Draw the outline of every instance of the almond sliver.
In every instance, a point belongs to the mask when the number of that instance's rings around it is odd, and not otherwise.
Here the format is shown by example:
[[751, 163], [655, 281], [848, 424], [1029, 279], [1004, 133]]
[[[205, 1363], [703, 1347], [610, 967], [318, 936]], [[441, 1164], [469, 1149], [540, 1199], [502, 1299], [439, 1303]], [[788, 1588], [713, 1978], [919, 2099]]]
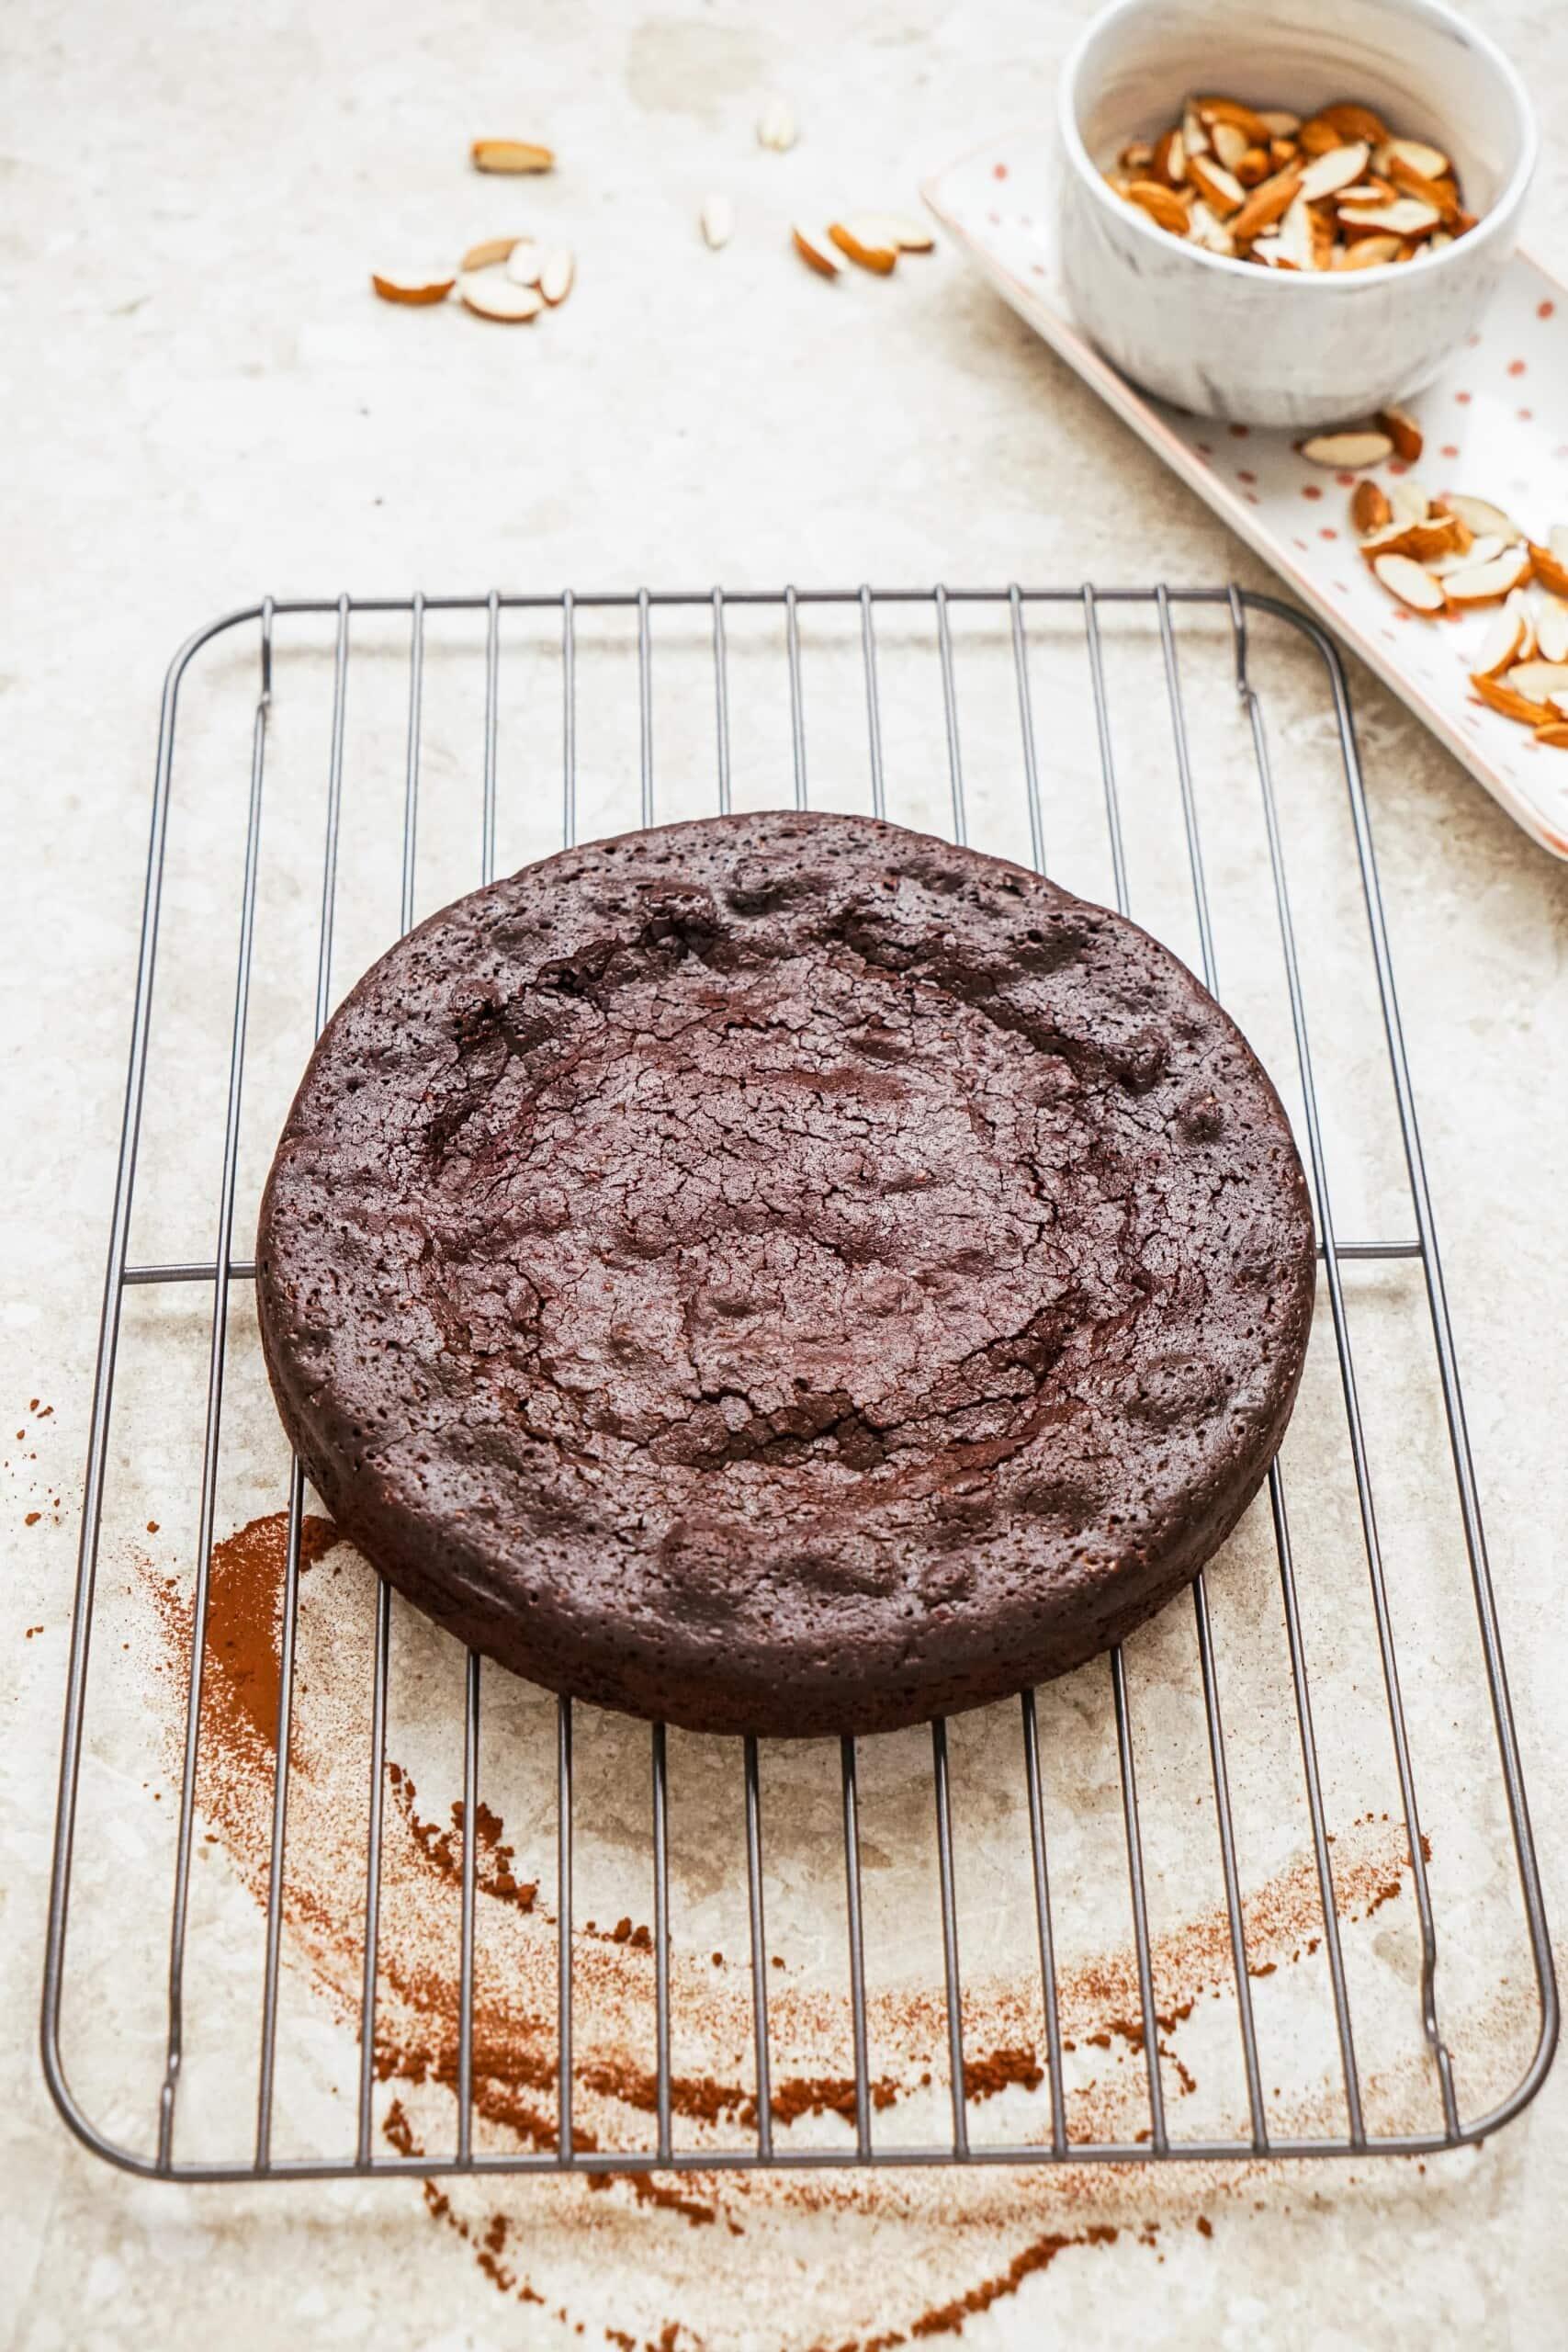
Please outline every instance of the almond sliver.
[[1407, 412], [1396, 407], [1390, 407], [1379, 413], [1376, 421], [1379, 428], [1388, 433], [1399, 458], [1406, 463], [1416, 463], [1424, 453], [1424, 437], [1420, 426]]
[[1541, 660], [1520, 662], [1508, 670], [1506, 682], [1512, 689], [1538, 705], [1544, 705], [1568, 692], [1568, 664]]
[[1431, 507], [1430, 493], [1416, 479], [1407, 477], [1396, 481], [1389, 485], [1388, 494], [1394, 515], [1404, 521], [1413, 522], [1425, 520]]
[[389, 302], [410, 306], [427, 306], [444, 301], [450, 294], [456, 282], [455, 277], [434, 277], [413, 275], [409, 276], [371, 272], [371, 281], [374, 290], [381, 299]]
[[1456, 514], [1478, 537], [1495, 535], [1509, 545], [1521, 541], [1525, 536], [1505, 511], [1491, 502], [1465, 493], [1447, 492], [1443, 502], [1447, 511]]
[[1493, 679], [1481, 673], [1472, 673], [1471, 682], [1481, 699], [1499, 713], [1532, 728], [1540, 723], [1543, 716], [1542, 708], [1509, 686], [1504, 680]]
[[544, 256], [538, 279], [538, 288], [546, 303], [553, 307], [564, 300], [570, 290], [575, 278], [575, 255], [570, 248], [551, 248]]
[[1568, 563], [1562, 560], [1552, 547], [1528, 542], [1533, 561], [1535, 575], [1548, 593], [1561, 598], [1568, 598]]
[[791, 229], [792, 243], [800, 256], [816, 273], [830, 279], [838, 278], [841, 272], [841, 266], [827, 234], [795, 224]]
[[931, 253], [935, 247], [935, 234], [921, 222], [898, 213], [867, 212], [852, 215], [846, 224], [863, 243], [891, 247], [901, 253]]
[[1341, 270], [1358, 270], [1384, 266], [1397, 261], [1403, 250], [1402, 240], [1393, 235], [1359, 237], [1351, 244], [1339, 248], [1335, 256], [1334, 268]]
[[1326, 467], [1354, 470], [1382, 462], [1393, 454], [1393, 445], [1388, 434], [1371, 430], [1335, 433], [1308, 439], [1301, 446], [1301, 454], [1311, 462]]
[[505, 263], [506, 275], [513, 282], [522, 285], [538, 285], [544, 256], [536, 239], [521, 237], [512, 247]]
[[457, 292], [466, 308], [477, 315], [501, 322], [521, 322], [534, 319], [545, 306], [543, 297], [536, 288], [516, 285], [497, 269], [461, 273], [457, 281]]
[[1446, 576], [1443, 584], [1448, 597], [1453, 604], [1464, 605], [1500, 600], [1529, 577], [1531, 560], [1528, 548], [1512, 548], [1487, 562], [1471, 563]]
[[1185, 235], [1188, 225], [1187, 209], [1176, 194], [1159, 183], [1152, 181], [1138, 181], [1131, 184], [1124, 192], [1126, 200], [1140, 208], [1161, 228], [1178, 235]]
[[1375, 168], [1386, 175], [1392, 162], [1397, 158], [1427, 179], [1438, 180], [1449, 175], [1452, 168], [1449, 157], [1437, 148], [1420, 141], [1401, 137], [1393, 137], [1379, 144], [1373, 157]]
[[728, 196], [715, 192], [705, 198], [699, 216], [699, 223], [705, 242], [713, 250], [719, 250], [731, 239], [734, 227], [734, 211], [732, 203]]
[[1309, 202], [1315, 202], [1358, 182], [1368, 160], [1369, 149], [1363, 141], [1332, 150], [1312, 160], [1303, 170], [1301, 194]]
[[1551, 594], [1540, 598], [1536, 616], [1536, 650], [1541, 658], [1555, 662], [1568, 661], [1568, 604]]
[[1187, 177], [1190, 184], [1216, 214], [1227, 220], [1242, 207], [1247, 193], [1232, 173], [1218, 162], [1203, 156], [1194, 156], [1188, 162]]
[[1353, 526], [1363, 537], [1382, 531], [1394, 520], [1389, 497], [1381, 485], [1369, 478], [1357, 484], [1351, 499], [1351, 515]]
[[798, 134], [793, 109], [784, 98], [774, 97], [766, 105], [757, 125], [757, 141], [765, 148], [780, 153], [786, 152], [795, 143]]
[[874, 274], [886, 276], [893, 272], [897, 259], [897, 246], [863, 242], [850, 224], [835, 220], [829, 227], [828, 233], [834, 245], [860, 266]]
[[506, 262], [514, 247], [520, 241], [515, 235], [483, 240], [468, 249], [462, 256], [459, 266], [459, 275], [482, 270]]
[[556, 157], [548, 147], [534, 142], [504, 139], [479, 139], [472, 142], [470, 153], [473, 166], [482, 172], [512, 175], [547, 173], [554, 168]]
[[1439, 224], [1440, 216], [1435, 208], [1414, 198], [1402, 198], [1362, 207], [1349, 207], [1341, 202], [1338, 214], [1340, 225], [1347, 234], [1391, 234], [1403, 239], [1413, 239], [1428, 233]]
[[1510, 603], [1492, 618], [1476, 656], [1472, 675], [1495, 679], [1523, 659], [1529, 630], [1528, 616]]
[[1251, 192], [1239, 211], [1233, 215], [1228, 224], [1234, 237], [1242, 242], [1256, 236], [1280, 218], [1300, 192], [1303, 173], [1292, 164], [1269, 177]]
[[1411, 608], [1427, 615], [1441, 612], [1445, 604], [1444, 585], [1421, 565], [1406, 556], [1390, 554], [1377, 557], [1372, 566], [1377, 576], [1389, 591]]

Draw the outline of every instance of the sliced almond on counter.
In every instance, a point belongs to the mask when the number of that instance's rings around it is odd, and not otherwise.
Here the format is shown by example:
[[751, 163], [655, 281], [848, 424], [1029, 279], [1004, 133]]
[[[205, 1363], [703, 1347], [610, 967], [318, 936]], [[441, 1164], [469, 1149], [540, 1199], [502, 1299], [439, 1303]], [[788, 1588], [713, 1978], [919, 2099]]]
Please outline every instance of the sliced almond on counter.
[[410, 306], [428, 306], [446, 300], [456, 283], [456, 277], [434, 277], [419, 275], [398, 275], [371, 272], [371, 282], [375, 292], [385, 301]]
[[483, 240], [468, 249], [460, 259], [459, 275], [480, 270], [505, 263], [520, 239], [513, 235]]
[[1359, 482], [1352, 494], [1350, 509], [1353, 526], [1363, 536], [1382, 530], [1394, 519], [1389, 498], [1380, 484], [1370, 479]]
[[1188, 161], [1187, 180], [1214, 213], [1226, 220], [1243, 206], [1247, 193], [1234, 174], [1212, 157], [1193, 156]]
[[935, 247], [935, 234], [920, 221], [897, 213], [869, 212], [854, 214], [847, 224], [863, 243], [894, 247], [898, 253], [931, 253]]
[[1174, 192], [1156, 181], [1138, 181], [1131, 184], [1124, 192], [1126, 200], [1140, 208], [1162, 228], [1178, 235], [1185, 235], [1188, 225], [1187, 208]]
[[827, 234], [795, 224], [791, 229], [792, 241], [798, 254], [818, 274], [829, 278], [836, 278], [841, 274], [841, 266]]
[[[1535, 576], [1549, 593], [1560, 598], [1568, 598], [1568, 560], [1558, 554], [1553, 547], [1527, 542], [1533, 560]], [[1561, 534], [1555, 530], [1551, 536], [1555, 541]]]
[[1544, 659], [1556, 662], [1568, 661], [1568, 603], [1549, 593], [1540, 598], [1536, 612], [1536, 651]]
[[536, 239], [526, 237], [518, 239], [506, 257], [505, 266], [507, 277], [515, 283], [522, 285], [538, 285], [544, 257], [543, 251]]
[[1463, 606], [1500, 600], [1529, 576], [1531, 560], [1528, 547], [1510, 548], [1487, 561], [1471, 563], [1447, 575], [1442, 584], [1450, 602]]
[[1472, 672], [1471, 683], [1481, 699], [1490, 707], [1506, 716], [1532, 728], [1540, 724], [1544, 715], [1541, 707], [1513, 688], [1504, 680], [1493, 678], [1480, 672]]
[[1273, 175], [1248, 194], [1240, 210], [1233, 215], [1228, 223], [1234, 237], [1240, 241], [1251, 239], [1280, 219], [1301, 191], [1302, 173], [1295, 166], [1290, 166]]
[[1445, 594], [1443, 584], [1423, 567], [1409, 557], [1386, 553], [1374, 559], [1373, 568], [1382, 583], [1402, 602], [1417, 611], [1429, 616], [1444, 610]]
[[1440, 503], [1444, 510], [1457, 514], [1478, 537], [1495, 535], [1506, 546], [1521, 542], [1525, 536], [1505, 511], [1489, 501], [1464, 493], [1447, 492]]
[[546, 303], [553, 307], [563, 301], [571, 289], [575, 277], [575, 255], [570, 248], [559, 247], [548, 250], [544, 256], [538, 279], [538, 288]]
[[834, 245], [860, 266], [875, 274], [889, 276], [895, 268], [897, 258], [897, 246], [863, 242], [851, 225], [841, 221], [834, 221], [829, 226], [828, 233]]
[[722, 193], [713, 193], [705, 198], [699, 215], [701, 233], [710, 249], [718, 250], [729, 242], [734, 231], [734, 209], [730, 198]]
[[1440, 216], [1435, 208], [1416, 198], [1407, 197], [1363, 207], [1348, 207], [1341, 200], [1338, 212], [1340, 228], [1348, 237], [1378, 234], [1393, 235], [1404, 240], [1415, 240], [1428, 234], [1438, 226]]
[[1400, 459], [1408, 463], [1417, 462], [1424, 452], [1424, 436], [1417, 421], [1403, 409], [1390, 407], [1379, 413], [1375, 421], [1379, 428], [1387, 433]]
[[1471, 536], [1468, 544], [1463, 546], [1453, 555], [1434, 560], [1431, 568], [1441, 576], [1446, 576], [1455, 571], [1491, 562], [1505, 552], [1505, 543], [1495, 536], [1477, 537]]
[[796, 141], [798, 133], [793, 108], [781, 97], [773, 97], [764, 107], [757, 124], [757, 138], [760, 145], [775, 152], [787, 152]]
[[486, 319], [504, 322], [522, 322], [535, 318], [544, 307], [544, 299], [537, 288], [515, 284], [501, 271], [491, 268], [460, 274], [457, 282], [458, 296], [468, 310]]
[[1368, 160], [1369, 150], [1365, 142], [1357, 142], [1328, 151], [1312, 160], [1303, 170], [1301, 194], [1309, 202], [1314, 202], [1351, 186], [1359, 180]]
[[1358, 270], [1392, 264], [1400, 260], [1404, 248], [1402, 240], [1393, 235], [1359, 237], [1354, 243], [1340, 247], [1335, 253], [1333, 266], [1338, 270]]
[[1507, 672], [1506, 683], [1515, 691], [1539, 706], [1554, 705], [1557, 698], [1568, 694], [1568, 664], [1543, 660], [1529, 660], [1517, 662]]
[[1393, 443], [1387, 434], [1371, 429], [1341, 432], [1311, 437], [1301, 445], [1301, 454], [1310, 461], [1326, 467], [1354, 470], [1382, 462], [1393, 454]]
[[1448, 156], [1436, 147], [1419, 141], [1395, 135], [1378, 144], [1373, 159], [1375, 167], [1386, 175], [1393, 162], [1397, 158], [1427, 179], [1438, 180], [1449, 175], [1452, 168]]
[[554, 169], [556, 159], [554, 152], [543, 144], [507, 139], [481, 139], [473, 141], [470, 151], [471, 162], [476, 169], [486, 173], [516, 175], [547, 173]]
[[1526, 658], [1529, 633], [1529, 616], [1510, 600], [1492, 619], [1476, 655], [1472, 675], [1494, 680]]

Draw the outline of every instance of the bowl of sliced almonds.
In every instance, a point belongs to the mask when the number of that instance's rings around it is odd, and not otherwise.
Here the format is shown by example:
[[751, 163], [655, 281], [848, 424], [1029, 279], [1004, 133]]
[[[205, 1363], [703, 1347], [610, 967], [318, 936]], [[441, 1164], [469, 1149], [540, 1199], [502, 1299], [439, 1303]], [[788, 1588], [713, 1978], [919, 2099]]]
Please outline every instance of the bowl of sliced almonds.
[[1533, 114], [1519, 74], [1487, 35], [1435, 0], [1119, 0], [1087, 29], [1064, 71], [1059, 91], [1061, 259], [1075, 317], [1112, 362], [1147, 390], [1190, 411], [1252, 424], [1308, 428], [1392, 406], [1432, 379], [1473, 329], [1512, 252], [1539, 146]]

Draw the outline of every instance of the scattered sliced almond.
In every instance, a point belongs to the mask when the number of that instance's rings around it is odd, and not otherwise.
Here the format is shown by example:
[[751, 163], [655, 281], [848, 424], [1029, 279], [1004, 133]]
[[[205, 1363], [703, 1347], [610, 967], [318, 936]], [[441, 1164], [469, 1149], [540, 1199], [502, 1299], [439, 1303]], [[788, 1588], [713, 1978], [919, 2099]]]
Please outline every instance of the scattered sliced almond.
[[1544, 659], [1556, 662], [1568, 661], [1568, 603], [1549, 593], [1540, 600], [1536, 614], [1536, 651]]
[[1448, 176], [1452, 169], [1449, 159], [1440, 150], [1423, 141], [1403, 137], [1394, 137], [1379, 143], [1373, 157], [1375, 167], [1386, 175], [1396, 158], [1427, 178], [1436, 180]]
[[468, 249], [459, 262], [459, 275], [480, 270], [505, 263], [520, 240], [515, 235], [483, 240]]
[[1188, 226], [1187, 208], [1173, 191], [1155, 181], [1138, 181], [1131, 184], [1124, 192], [1126, 199], [1142, 209], [1161, 227], [1179, 235], [1185, 235]]
[[1446, 576], [1442, 583], [1449, 601], [1461, 606], [1499, 601], [1529, 576], [1531, 560], [1528, 547], [1507, 548], [1499, 555], [1485, 562], [1473, 562]]
[[480, 139], [473, 141], [470, 152], [474, 168], [486, 173], [514, 175], [547, 173], [554, 169], [556, 159], [554, 152], [543, 144], [507, 139]]
[[1568, 664], [1537, 659], [1521, 661], [1508, 670], [1506, 682], [1512, 689], [1540, 706], [1554, 704], [1557, 698], [1568, 694]]
[[1394, 522], [1371, 537], [1362, 549], [1369, 560], [1384, 552], [1409, 556], [1431, 569], [1441, 560], [1461, 552], [1458, 542], [1461, 527], [1456, 518], [1444, 516], [1405, 524]]
[[1240, 209], [1246, 198], [1246, 191], [1231, 171], [1212, 157], [1193, 156], [1188, 162], [1187, 179], [1199, 195], [1222, 219], [1227, 219]]
[[1364, 536], [1382, 530], [1394, 519], [1389, 497], [1379, 483], [1368, 478], [1356, 486], [1351, 497], [1351, 515], [1354, 527]]
[[562, 302], [570, 292], [575, 279], [575, 255], [570, 248], [559, 247], [548, 250], [544, 255], [538, 280], [538, 288], [546, 303], [554, 308]]
[[1347, 236], [1379, 234], [1393, 235], [1403, 240], [1415, 240], [1427, 235], [1439, 225], [1440, 216], [1435, 208], [1416, 198], [1407, 197], [1360, 207], [1348, 207], [1341, 200], [1338, 212], [1340, 228]]
[[1472, 536], [1468, 544], [1451, 556], [1434, 560], [1432, 570], [1444, 576], [1459, 571], [1492, 562], [1505, 551], [1506, 543], [1495, 536], [1477, 537]]
[[841, 273], [841, 265], [827, 234], [796, 224], [792, 226], [791, 234], [795, 248], [802, 259], [817, 273], [828, 278], [837, 278]]
[[1301, 445], [1301, 454], [1311, 462], [1326, 467], [1352, 470], [1382, 463], [1393, 454], [1393, 444], [1388, 434], [1368, 429], [1314, 436]]
[[1379, 412], [1376, 420], [1377, 426], [1389, 435], [1398, 457], [1406, 463], [1418, 462], [1424, 451], [1424, 438], [1420, 426], [1407, 412], [1395, 406]]
[[1525, 658], [1529, 631], [1529, 616], [1510, 601], [1492, 620], [1476, 655], [1472, 675], [1494, 680]]
[[515, 284], [501, 271], [491, 268], [460, 273], [457, 282], [458, 296], [466, 307], [477, 315], [501, 322], [522, 322], [535, 318], [544, 307], [544, 298], [537, 288]]
[[1482, 700], [1504, 715], [1533, 728], [1541, 722], [1543, 716], [1541, 707], [1501, 679], [1495, 679], [1478, 671], [1471, 673], [1471, 683]]
[[[1549, 593], [1560, 598], [1568, 598], [1568, 549], [1560, 555], [1553, 545], [1544, 546], [1527, 541], [1533, 561], [1535, 577]], [[1551, 537], [1554, 543], [1562, 534], [1554, 529]]]
[[1312, 160], [1303, 173], [1301, 195], [1310, 203], [1317, 201], [1358, 182], [1368, 160], [1369, 150], [1365, 142], [1357, 142], [1328, 151]]
[[775, 152], [787, 152], [796, 141], [798, 131], [792, 107], [781, 97], [773, 97], [765, 106], [757, 124], [757, 137], [760, 145]]
[[1421, 565], [1408, 557], [1388, 553], [1375, 559], [1373, 568], [1378, 577], [1390, 592], [1410, 607], [1424, 614], [1433, 614], [1442, 610], [1445, 604], [1445, 586]]
[[455, 277], [435, 277], [415, 275], [394, 275], [371, 272], [371, 281], [374, 290], [381, 299], [389, 302], [410, 306], [427, 306], [446, 300], [457, 281]]
[[513, 245], [505, 262], [506, 276], [515, 283], [522, 285], [538, 285], [544, 259], [543, 250], [534, 238], [521, 238]]
[[1430, 510], [1431, 502], [1429, 493], [1420, 482], [1413, 478], [1406, 477], [1395, 480], [1388, 488], [1388, 495], [1394, 517], [1408, 522], [1424, 520]]
[[935, 234], [921, 222], [900, 214], [870, 212], [853, 215], [847, 224], [862, 241], [868, 243], [892, 246], [900, 253], [931, 253], [935, 247]]
[[1338, 270], [1353, 271], [1389, 265], [1398, 261], [1404, 250], [1403, 240], [1393, 235], [1359, 237], [1354, 243], [1338, 248], [1334, 254], [1333, 266]]
[[[1523, 640], [1517, 658], [1521, 660], [1534, 659], [1540, 650], [1537, 639], [1536, 617], [1536, 604], [1528, 586], [1520, 586], [1510, 593], [1504, 604], [1503, 611], [1516, 613], [1521, 616], [1524, 624]], [[1544, 658], [1554, 660], [1568, 660], [1568, 642], [1559, 651], [1546, 654]]]
[[1505, 511], [1489, 501], [1464, 493], [1447, 492], [1440, 503], [1444, 510], [1457, 514], [1478, 538], [1495, 535], [1506, 546], [1522, 542], [1524, 535]]
[[1568, 721], [1555, 719], [1547, 724], [1536, 728], [1535, 738], [1537, 742], [1549, 747], [1568, 750]]
[[886, 276], [892, 274], [897, 260], [897, 246], [862, 241], [852, 225], [841, 221], [834, 221], [829, 226], [828, 233], [834, 245], [860, 266], [875, 274]]
[[712, 193], [705, 198], [699, 216], [701, 232], [706, 244], [713, 250], [718, 250], [729, 242], [734, 230], [734, 210], [730, 198], [719, 193]]

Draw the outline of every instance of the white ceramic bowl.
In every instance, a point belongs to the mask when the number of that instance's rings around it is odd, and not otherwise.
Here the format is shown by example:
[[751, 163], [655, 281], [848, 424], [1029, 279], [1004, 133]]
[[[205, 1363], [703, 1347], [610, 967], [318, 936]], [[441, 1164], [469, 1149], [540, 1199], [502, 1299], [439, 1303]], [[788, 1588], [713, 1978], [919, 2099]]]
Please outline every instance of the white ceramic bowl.
[[[1075, 318], [1120, 369], [1151, 391], [1192, 412], [1262, 425], [1310, 427], [1353, 421], [1416, 391], [1436, 375], [1475, 325], [1512, 252], [1539, 146], [1533, 113], [1519, 76], [1490, 39], [1438, 0], [1121, 0], [1087, 29], [1065, 68], [1059, 93], [1062, 261]], [[1432, 141], [1452, 157], [1475, 228], [1433, 256], [1348, 273], [1280, 273], [1181, 243], [1113, 192], [1100, 175], [1129, 140], [1154, 136], [1179, 118], [1184, 97], [1203, 92], [1304, 113], [1348, 98], [1371, 105], [1399, 133]]]

